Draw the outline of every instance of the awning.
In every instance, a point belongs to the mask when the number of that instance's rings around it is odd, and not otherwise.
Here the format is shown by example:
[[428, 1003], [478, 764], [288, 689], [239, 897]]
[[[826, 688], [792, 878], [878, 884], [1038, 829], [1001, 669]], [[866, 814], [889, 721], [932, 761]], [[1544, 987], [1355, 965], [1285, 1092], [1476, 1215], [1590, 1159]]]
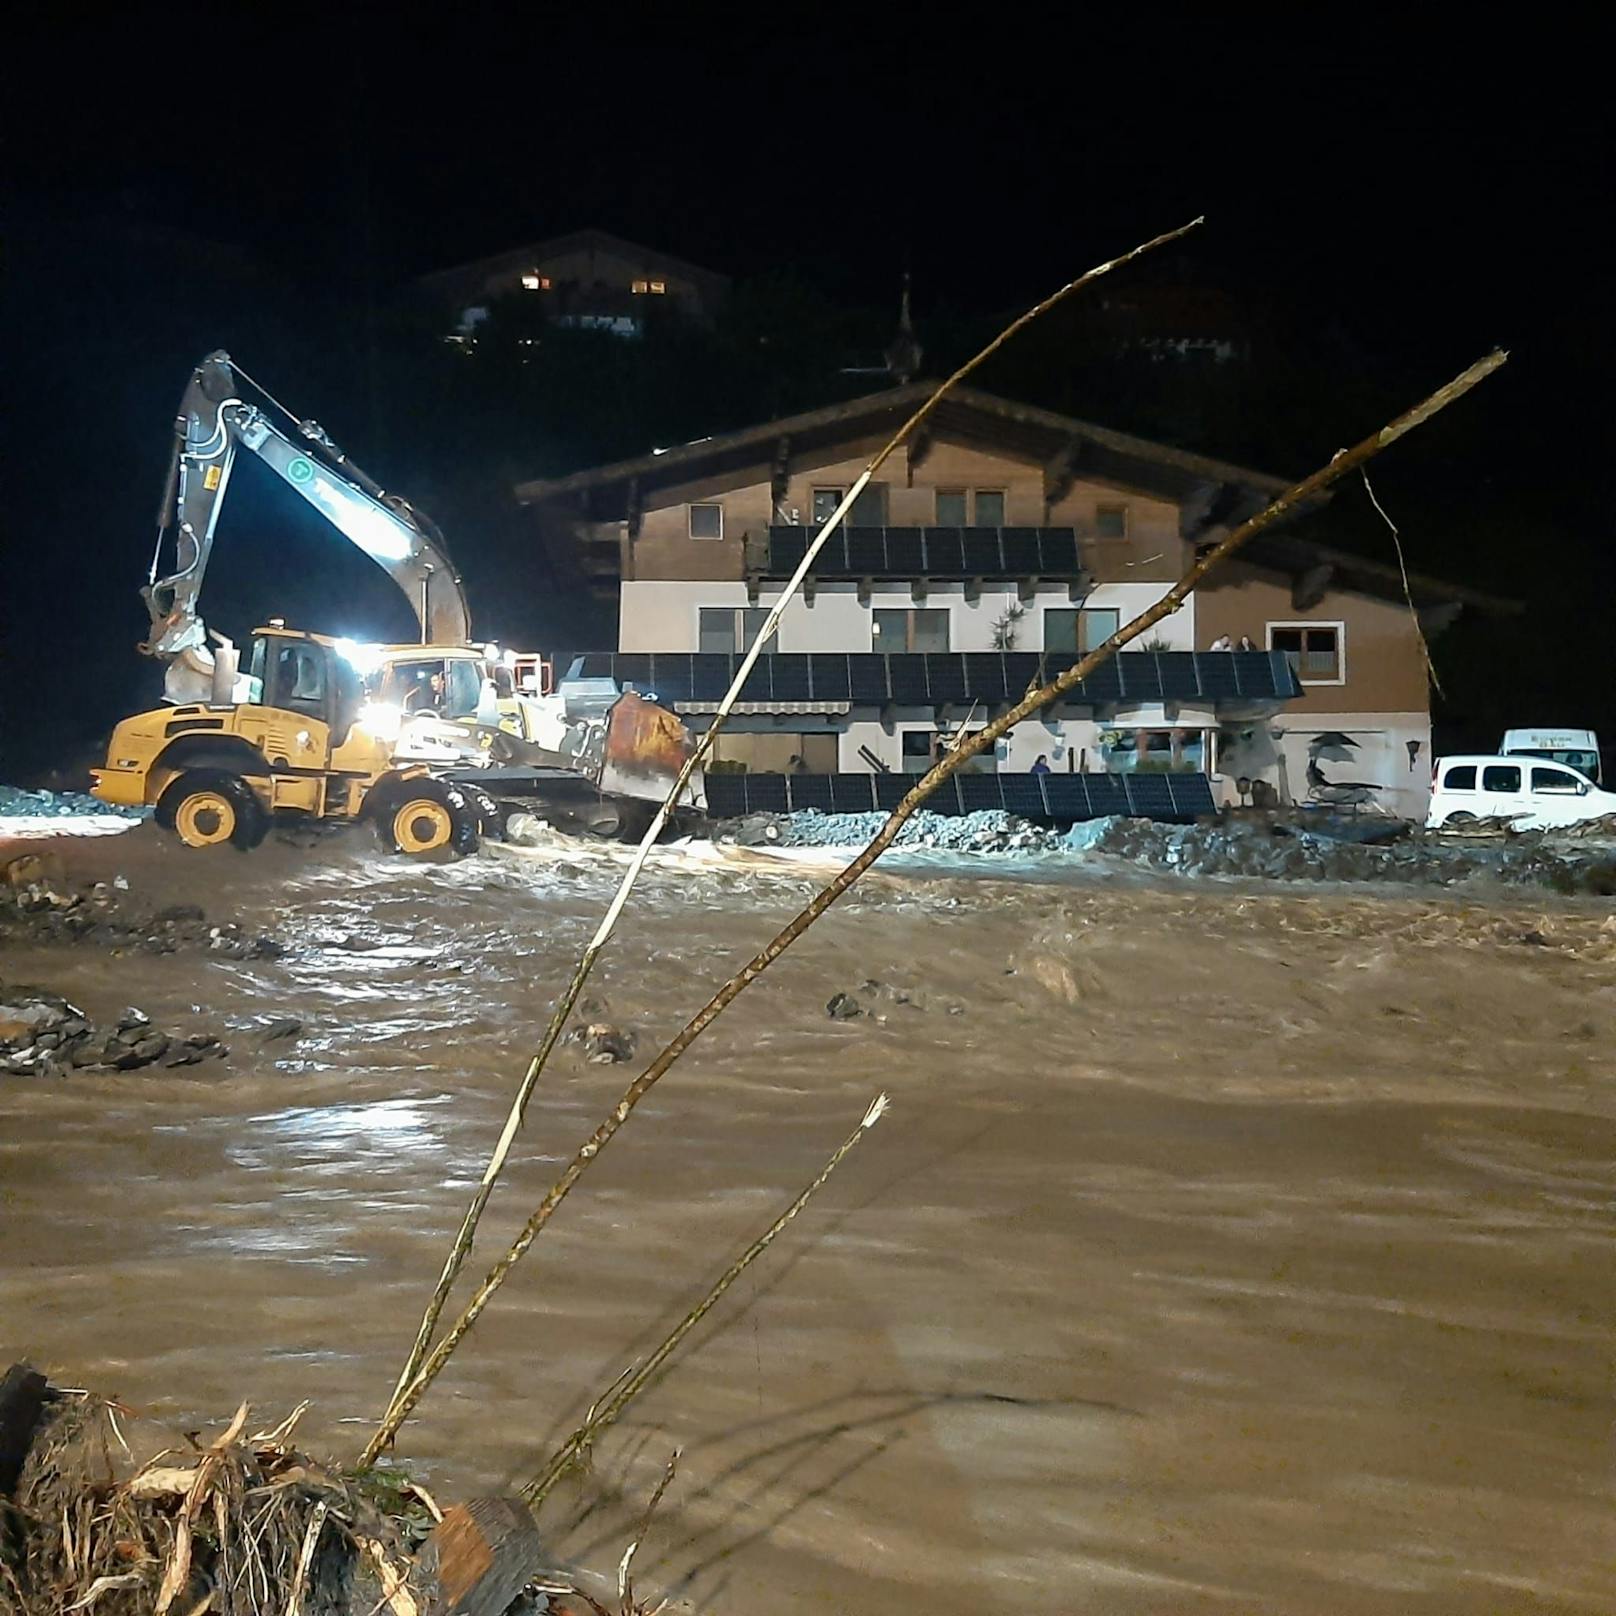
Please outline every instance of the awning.
[[[850, 710], [850, 703], [830, 701], [801, 701], [781, 700], [757, 702], [738, 701], [730, 711], [735, 715], [824, 715], [831, 716], [846, 715]], [[676, 712], [697, 715], [716, 713], [721, 703], [717, 701], [680, 700], [672, 703]]]

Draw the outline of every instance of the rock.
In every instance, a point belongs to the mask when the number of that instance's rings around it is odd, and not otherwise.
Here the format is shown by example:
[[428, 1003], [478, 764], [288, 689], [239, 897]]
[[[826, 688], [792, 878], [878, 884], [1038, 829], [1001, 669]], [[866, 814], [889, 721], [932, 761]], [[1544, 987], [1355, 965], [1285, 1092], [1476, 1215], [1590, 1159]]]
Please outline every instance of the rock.
[[170, 1038], [160, 1033], [149, 1033], [132, 1046], [133, 1054], [138, 1057], [140, 1064], [150, 1064], [166, 1054], [170, 1046]]
[[150, 1025], [150, 1017], [136, 1007], [128, 1007], [121, 1013], [115, 1025], [118, 1032], [122, 1033], [142, 1029]]
[[864, 1014], [864, 1009], [852, 995], [844, 992], [838, 992], [827, 1003], [825, 1007], [827, 1016], [834, 1020], [846, 1020], [856, 1018]]
[[633, 1035], [624, 1029], [608, 1023], [593, 1023], [584, 1029], [581, 1041], [586, 1059], [593, 1064], [610, 1064], [631, 1059], [636, 1044]]
[[260, 1042], [265, 1044], [295, 1038], [303, 1032], [305, 1023], [294, 1017], [282, 1017], [272, 1021], [260, 1031]]

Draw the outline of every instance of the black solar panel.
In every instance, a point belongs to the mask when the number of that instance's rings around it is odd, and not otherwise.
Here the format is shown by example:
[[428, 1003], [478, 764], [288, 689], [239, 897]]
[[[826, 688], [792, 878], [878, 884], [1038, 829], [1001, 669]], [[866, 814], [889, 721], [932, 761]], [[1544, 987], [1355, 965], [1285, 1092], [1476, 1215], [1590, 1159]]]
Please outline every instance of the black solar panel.
[[1095, 773], [1084, 776], [1088, 790], [1090, 816], [1098, 818], [1113, 815], [1126, 815], [1129, 811], [1129, 804], [1121, 776]]
[[1262, 651], [1237, 651], [1229, 654], [1241, 694], [1249, 696], [1271, 696], [1277, 693], [1273, 665], [1270, 653]]
[[1001, 809], [1005, 806], [1000, 776], [994, 774], [965, 772], [956, 776], [962, 808], [966, 813]]
[[924, 534], [927, 569], [931, 575], [962, 575], [965, 569], [963, 540], [960, 528], [928, 527]]
[[1186, 821], [1216, 812], [1209, 779], [1205, 774], [1175, 774], [1166, 776], [1170, 789], [1175, 816]]
[[611, 674], [620, 685], [632, 684], [638, 688], [649, 688], [652, 684], [652, 670], [650, 654], [620, 653], [613, 658]]
[[937, 788], [924, 806], [927, 810], [946, 815], [959, 814], [962, 810], [959, 788], [961, 776], [956, 775], [944, 780]]
[[832, 812], [831, 776], [802, 774], [787, 777], [787, 788], [793, 812], [811, 808]]
[[705, 775], [705, 788], [709, 815], [715, 818], [737, 817], [748, 811], [746, 785], [748, 776], [727, 773]]
[[1196, 658], [1193, 653], [1180, 651], [1157, 654], [1157, 662], [1162, 684], [1162, 698], [1166, 700], [1194, 700], [1201, 694]]
[[1235, 665], [1235, 653], [1223, 652], [1199, 652], [1195, 657], [1202, 696], [1213, 700], [1237, 697], [1241, 692]]
[[925, 660], [930, 699], [933, 703], [950, 702], [962, 702], [973, 693], [968, 690], [963, 657], [957, 653], [926, 655]]
[[558, 660], [556, 664], [558, 676], [589, 678], [615, 678], [614, 657], [612, 653], [587, 653], [569, 659], [564, 663]]
[[997, 652], [973, 652], [964, 654], [965, 675], [969, 699], [995, 703], [1004, 701], [1007, 695], [1003, 655]]
[[874, 777], [867, 774], [839, 774], [829, 776], [832, 803], [836, 812], [873, 812], [875, 805]]
[[1049, 528], [1041, 531], [1042, 562], [1039, 570], [1046, 574], [1061, 574], [1074, 573], [1080, 570], [1080, 559], [1075, 530], [1068, 528]]
[[881, 528], [860, 527], [849, 530], [847, 545], [847, 563], [850, 571], [857, 576], [885, 574], [888, 569], [885, 530]]
[[900, 577], [919, 577], [926, 573], [922, 530], [913, 528], [887, 528], [886, 533], [887, 570], [890, 574]]
[[782, 813], [787, 811], [787, 785], [785, 776], [774, 774], [751, 774], [738, 777], [745, 783], [748, 812], [771, 812]]
[[808, 658], [801, 655], [774, 655], [760, 660], [768, 660], [771, 669], [772, 697], [775, 701], [808, 701], [811, 697]]
[[997, 777], [1000, 785], [1004, 809], [1009, 812], [1030, 819], [1044, 817], [1047, 813], [1041, 781], [1043, 777], [1029, 774], [1002, 774]]
[[929, 704], [929, 690], [926, 671], [926, 659], [923, 655], [906, 653], [887, 657], [891, 700], [898, 705], [922, 706]]
[[740, 693], [739, 700], [750, 703], [767, 702], [772, 699], [772, 682], [771, 663], [776, 659], [769, 656], [759, 656]]
[[1168, 819], [1174, 816], [1174, 806], [1167, 776], [1155, 773], [1133, 773], [1123, 777], [1131, 811], [1134, 815], [1156, 819]]
[[846, 575], [848, 571], [847, 542], [847, 527], [841, 526], [831, 532], [815, 559], [811, 572], [819, 576]]
[[1080, 774], [1051, 774], [1042, 777], [1043, 789], [1050, 817], [1057, 820], [1082, 820], [1090, 817], [1090, 804], [1085, 784], [1087, 777]]
[[873, 776], [877, 806], [880, 810], [889, 812], [898, 805], [914, 784], [914, 777], [901, 773], [886, 773]]
[[965, 573], [972, 576], [1002, 574], [1004, 569], [999, 530], [988, 528], [969, 528], [962, 531]]
[[693, 698], [691, 655], [687, 653], [653, 653], [651, 660], [651, 683], [663, 703], [685, 701]]
[[1031, 576], [1039, 572], [1042, 562], [1039, 530], [1025, 527], [1007, 527], [1001, 530], [1002, 547], [1005, 571], [1012, 574]]
[[771, 527], [769, 547], [770, 572], [790, 574], [800, 562], [805, 552], [810, 535], [809, 529], [800, 527]]
[[1115, 702], [1122, 698], [1121, 677], [1116, 664], [1116, 658], [1112, 657], [1103, 662], [1082, 680], [1083, 699], [1089, 702]]
[[1131, 704], [1160, 701], [1163, 697], [1161, 674], [1156, 654], [1147, 652], [1122, 652], [1115, 658], [1124, 699]]
[[1022, 652], [1008, 652], [1003, 655], [1004, 673], [1009, 701], [1018, 702], [1034, 679], [1043, 682], [1038, 676], [1044, 658], [1040, 653]]
[[726, 693], [733, 676], [735, 659], [728, 654], [712, 653], [699, 653], [691, 656], [691, 676], [692, 698], [703, 701], [717, 701]]
[[876, 653], [852, 653], [847, 656], [850, 680], [850, 699], [854, 704], [882, 706], [890, 700], [886, 656]]
[[850, 690], [847, 654], [815, 653], [808, 656], [813, 700], [846, 702], [850, 699]]

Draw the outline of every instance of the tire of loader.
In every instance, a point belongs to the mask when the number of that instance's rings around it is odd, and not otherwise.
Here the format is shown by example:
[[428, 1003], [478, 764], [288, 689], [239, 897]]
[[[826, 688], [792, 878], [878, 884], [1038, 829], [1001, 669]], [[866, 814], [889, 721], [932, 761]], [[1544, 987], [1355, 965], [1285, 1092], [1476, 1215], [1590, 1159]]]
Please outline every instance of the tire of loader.
[[505, 814], [493, 797], [479, 786], [462, 782], [457, 788], [467, 797], [476, 815], [478, 834], [484, 838], [503, 839]]
[[201, 848], [229, 843], [246, 852], [258, 846], [267, 834], [268, 820], [256, 796], [244, 780], [217, 769], [191, 769], [180, 775], [164, 792], [156, 808], [159, 823], [173, 831], [185, 846]]
[[447, 850], [461, 854], [475, 853], [478, 848], [478, 809], [460, 787], [429, 778], [412, 782], [398, 793], [377, 819], [382, 843], [388, 850], [413, 856]]

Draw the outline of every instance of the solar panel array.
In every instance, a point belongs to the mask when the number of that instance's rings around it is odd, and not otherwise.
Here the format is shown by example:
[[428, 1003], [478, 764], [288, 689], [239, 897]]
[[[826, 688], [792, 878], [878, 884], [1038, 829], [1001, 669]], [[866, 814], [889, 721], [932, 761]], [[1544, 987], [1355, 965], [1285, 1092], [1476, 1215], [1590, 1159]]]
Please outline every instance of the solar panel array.
[[[926, 654], [838, 653], [786, 653], [760, 657], [741, 695], [743, 702], [827, 702], [866, 706], [928, 706], [981, 702], [990, 706], [1016, 700], [1032, 685], [1048, 682], [1079, 660], [1075, 653], [985, 652]], [[1123, 652], [1102, 664], [1064, 699], [1079, 705], [1291, 699], [1303, 693], [1291, 665], [1282, 652]], [[562, 676], [579, 660], [583, 677], [607, 677], [666, 703], [717, 702], [725, 694], [742, 658], [735, 654], [612, 653], [558, 654], [555, 667]]]
[[[977, 577], [1028, 577], [1075, 578], [1083, 572], [1074, 528], [1063, 527], [892, 527], [842, 526], [832, 533], [814, 563], [813, 574], [818, 577], [917, 579], [922, 577], [964, 580]], [[769, 529], [767, 575], [789, 577], [800, 563], [817, 529], [800, 526], [774, 526]]]
[[[927, 810], [949, 816], [997, 808], [1034, 822], [1065, 823], [1122, 815], [1183, 824], [1215, 812], [1210, 780], [1200, 773], [1066, 774], [960, 773], [943, 782], [926, 805]], [[839, 812], [891, 810], [913, 786], [916, 777], [902, 774], [718, 774], [707, 775], [705, 783], [710, 814], [716, 818], [731, 818], [750, 813], [794, 811], [811, 808]]]

